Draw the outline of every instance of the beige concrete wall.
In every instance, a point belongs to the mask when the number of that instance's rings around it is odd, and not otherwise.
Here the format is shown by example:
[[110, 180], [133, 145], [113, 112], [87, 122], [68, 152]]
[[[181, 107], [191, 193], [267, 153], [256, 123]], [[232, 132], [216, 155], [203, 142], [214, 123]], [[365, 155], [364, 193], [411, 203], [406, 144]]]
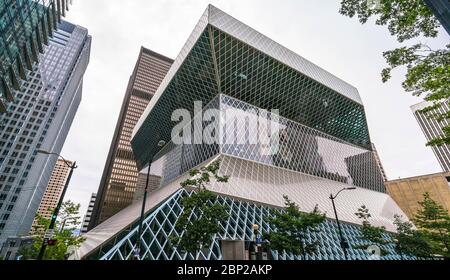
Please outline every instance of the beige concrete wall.
[[450, 172], [445, 173], [440, 173], [402, 179], [385, 182], [389, 194], [409, 218], [413, 218], [414, 215], [419, 208], [418, 202], [423, 200], [423, 194], [426, 192], [430, 193], [431, 198], [439, 203], [446, 209], [450, 211], [450, 187], [446, 177], [450, 177]]

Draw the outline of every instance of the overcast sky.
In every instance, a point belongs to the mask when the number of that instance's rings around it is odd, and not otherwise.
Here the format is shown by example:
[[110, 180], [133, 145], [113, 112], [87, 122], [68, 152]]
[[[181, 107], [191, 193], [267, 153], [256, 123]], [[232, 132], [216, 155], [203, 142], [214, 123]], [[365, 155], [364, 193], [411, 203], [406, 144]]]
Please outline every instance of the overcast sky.
[[[300, 0], [281, 1], [269, 0], [225, 0], [221, 1], [185, 0], [77, 0], [71, 7], [66, 19], [72, 23], [86, 27], [93, 38], [90, 63], [84, 77], [83, 98], [62, 152], [65, 157], [78, 162], [79, 168], [75, 171], [66, 198], [82, 204], [81, 215], [85, 213], [91, 193], [97, 191], [125, 91], [141, 46], [145, 47], [172, 58], [176, 57], [205, 9], [210, 3], [314, 63], [356, 87], [364, 102], [371, 138], [377, 148], [389, 179], [401, 178], [436, 172], [441, 170], [431, 150], [425, 146], [426, 140], [409, 107], [421, 101], [419, 97], [413, 97], [400, 86], [406, 72], [395, 71], [391, 80], [386, 84], [381, 83], [380, 72], [385, 65], [382, 52], [399, 46], [394, 37], [390, 36], [386, 27], [375, 26], [373, 21], [362, 26], [356, 19], [344, 17], [338, 13], [340, 1], [324, 0], [320, 1]], [[420, 39], [425, 43], [442, 48], [450, 39], [442, 28], [438, 39]]]

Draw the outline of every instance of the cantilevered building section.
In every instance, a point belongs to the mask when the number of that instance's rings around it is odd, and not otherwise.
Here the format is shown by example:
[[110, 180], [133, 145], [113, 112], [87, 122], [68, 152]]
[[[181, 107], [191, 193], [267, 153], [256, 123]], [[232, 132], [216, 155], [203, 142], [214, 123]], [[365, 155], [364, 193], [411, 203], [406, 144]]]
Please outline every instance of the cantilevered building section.
[[9, 237], [19, 235], [28, 234], [57, 161], [57, 157], [37, 154], [36, 150], [41, 149], [56, 153], [60, 153], [82, 98], [83, 77], [89, 62], [91, 38], [88, 34], [88, 30], [62, 20], [55, 32], [38, 63], [33, 64], [33, 71], [28, 74], [28, 81], [20, 81], [22, 90], [13, 92], [16, 102], [7, 104], [7, 113], [0, 114], [0, 243]]
[[33, 70], [33, 63], [39, 62], [41, 53], [45, 50], [44, 46], [49, 44], [49, 38], [53, 37], [53, 33], [58, 27], [57, 23], [61, 23], [61, 17], [66, 15], [72, 0], [0, 0], [0, 7], [0, 44], [0, 114], [7, 111], [6, 104], [16, 100], [12, 90], [21, 90], [21, 80], [27, 80], [30, 78], [28, 72]]
[[[443, 128], [450, 125], [449, 119], [444, 119], [441, 121], [437, 120], [433, 115], [438, 114], [447, 114], [450, 110], [450, 104], [449, 106], [450, 99], [440, 103], [439, 107], [431, 111], [426, 113], [420, 111], [434, 104], [433, 103], [425, 101], [415, 105], [411, 106], [411, 108], [428, 142], [433, 139], [442, 137], [444, 133], [443, 132]], [[447, 145], [435, 146], [431, 147], [443, 171], [447, 172], [450, 171], [450, 145], [446, 144]]]
[[134, 194], [137, 186], [139, 170], [137, 169], [135, 160], [130, 143], [133, 129], [172, 64], [173, 60], [145, 48], [141, 48], [138, 60], [129, 81], [113, 137], [98, 191], [96, 200], [89, 226], [90, 229], [117, 213], [132, 203]]
[[[306, 212], [312, 211], [316, 204], [329, 217], [318, 232], [311, 233], [310, 238], [319, 242], [319, 249], [315, 254], [307, 255], [306, 259], [344, 259], [329, 196], [354, 185], [357, 189], [341, 193], [337, 202], [337, 209], [340, 219], [344, 221], [344, 234], [350, 244], [360, 244], [359, 229], [361, 222], [354, 214], [362, 204], [370, 209], [372, 224], [385, 226], [389, 231], [393, 231], [393, 215], [404, 214], [386, 193], [381, 174], [373, 154], [363, 106], [357, 89], [214, 7], [210, 4], [159, 87], [133, 132], [132, 147], [140, 169], [152, 161], [151, 172], [161, 177], [160, 187], [150, 195], [147, 201], [143, 235], [137, 236], [141, 199], [90, 231], [79, 251], [81, 257], [89, 259], [128, 259], [133, 257], [138, 237], [143, 243], [143, 259], [221, 259], [220, 240], [251, 240], [253, 235], [252, 224], [259, 224], [263, 233], [274, 229], [266, 220], [273, 210], [284, 206], [283, 195], [287, 195]], [[220, 173], [231, 176], [228, 183], [212, 183], [207, 187], [217, 194], [217, 203], [229, 206], [230, 218], [208, 248], [196, 256], [178, 251], [170, 245], [169, 236], [182, 234], [173, 227], [183, 210], [180, 199], [191, 194], [190, 190], [182, 189], [179, 183], [188, 178], [190, 169], [208, 164], [221, 159]], [[194, 101], [202, 101], [204, 112], [216, 108], [215, 142], [198, 144], [182, 144], [171, 142], [171, 132], [176, 123], [171, 120], [172, 111], [183, 107], [195, 116], [191, 123], [200, 130], [213, 122], [202, 122], [202, 111], [194, 107]], [[238, 141], [256, 133], [270, 136], [268, 143]], [[366, 250], [350, 249], [349, 254], [352, 259], [368, 259]], [[299, 259], [295, 255], [273, 253], [276, 259]], [[257, 117], [257, 125], [249, 126], [244, 120]], [[157, 146], [161, 139], [167, 143], [163, 148]], [[385, 258], [401, 258], [393, 252]], [[267, 113], [272, 108], [280, 111]], [[228, 119], [229, 114], [238, 118]], [[238, 139], [232, 143], [226, 139]]]

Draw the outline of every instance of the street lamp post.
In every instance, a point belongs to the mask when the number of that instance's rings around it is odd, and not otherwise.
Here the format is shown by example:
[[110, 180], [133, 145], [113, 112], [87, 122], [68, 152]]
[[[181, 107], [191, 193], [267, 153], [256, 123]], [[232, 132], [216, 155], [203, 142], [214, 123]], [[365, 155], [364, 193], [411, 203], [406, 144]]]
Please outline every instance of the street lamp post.
[[353, 187], [348, 187], [350, 188], [345, 188], [340, 190], [336, 195], [330, 194], [330, 199], [331, 199], [334, 212], [336, 221], [338, 226], [338, 230], [340, 238], [340, 245], [344, 253], [345, 260], [348, 260], [347, 250], [348, 246], [348, 244], [344, 237], [342, 233], [341, 226], [338, 217], [337, 212], [334, 201], [339, 194], [341, 192], [345, 190], [353, 190], [357, 188]]
[[[135, 252], [135, 256], [137, 257], [141, 257], [141, 249], [142, 243], [141, 239], [143, 224], [143, 222], [145, 214], [145, 208], [148, 190], [148, 188], [150, 173], [152, 161], [152, 159], [149, 160], [149, 161], [147, 173], [146, 184], [144, 190], [143, 198], [142, 202], [140, 218], [139, 222], [139, 226], [137, 240], [137, 244]], [[166, 142], [162, 140], [158, 142], [158, 148], [159, 148], [163, 147], [166, 143]]]
[[[53, 212], [48, 230], [50, 231], [54, 230], [54, 229], [59, 211], [61, 207], [67, 189], [71, 178], [73, 173], [73, 170], [77, 168], [76, 163], [75, 161], [71, 164], [60, 155], [56, 153], [49, 152], [44, 150], [37, 150], [37, 154], [38, 153], [49, 155], [55, 155], [62, 159], [66, 165], [70, 168], [70, 171], [66, 181], [60, 197], [57, 205]], [[48, 239], [44, 236], [42, 244], [37, 259], [42, 261], [47, 245]]]

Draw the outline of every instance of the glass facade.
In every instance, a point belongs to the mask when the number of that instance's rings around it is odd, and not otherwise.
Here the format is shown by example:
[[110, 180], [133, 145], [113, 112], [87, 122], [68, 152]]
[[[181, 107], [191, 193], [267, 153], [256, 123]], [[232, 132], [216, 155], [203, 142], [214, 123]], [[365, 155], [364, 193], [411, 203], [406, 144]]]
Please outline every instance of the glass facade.
[[[266, 114], [264, 110], [235, 98], [222, 94], [208, 104], [201, 113], [196, 115], [189, 125], [191, 136], [198, 131], [203, 131], [209, 126], [213, 134], [217, 132], [212, 143], [194, 144], [182, 144], [176, 145], [171, 141], [154, 159], [163, 158], [156, 164], [162, 166], [162, 185], [166, 184], [192, 168], [219, 154], [227, 155], [271, 166], [299, 172], [310, 175], [364, 188], [381, 192], [385, 192], [384, 180], [372, 151], [363, 148], [294, 121], [271, 113]], [[205, 112], [211, 111], [211, 109], [216, 109], [218, 122], [204, 121]], [[260, 135], [268, 135], [268, 140], [267, 146], [259, 141]], [[249, 122], [250, 118], [256, 122]]]
[[[181, 202], [182, 198], [191, 194], [185, 190], [180, 190], [174, 194], [146, 218], [143, 225], [145, 231], [142, 237], [143, 259], [152, 260], [192, 260], [196, 259], [217, 260], [223, 259], [220, 247], [220, 240], [253, 240], [253, 224], [259, 224], [262, 233], [273, 229], [265, 220], [275, 212], [273, 208], [231, 198], [217, 196], [216, 202], [226, 206], [229, 210], [229, 220], [221, 225], [221, 232], [212, 242], [208, 250], [200, 252], [196, 257], [190, 253], [180, 252], [171, 246], [168, 236], [173, 235], [177, 236], [182, 234], [175, 229], [175, 224], [183, 209]], [[326, 220], [319, 228], [318, 232], [311, 232], [308, 237], [309, 242], [319, 241], [316, 253], [306, 255], [305, 260], [344, 260], [344, 256], [339, 244], [339, 238], [337, 224], [332, 220]], [[134, 258], [134, 251], [138, 233], [137, 222], [121, 233], [118, 239], [107, 242], [86, 256], [86, 259], [101, 260], [126, 260]], [[350, 224], [342, 223], [342, 229], [351, 247], [359, 246], [368, 244], [361, 240], [358, 226]], [[383, 248], [389, 253], [380, 258], [384, 260], [415, 259], [410, 256], [401, 256], [395, 252], [394, 248], [391, 243]], [[349, 259], [356, 260], [367, 260], [371, 256], [366, 250], [350, 248], [348, 251]], [[301, 256], [273, 251], [274, 258], [281, 260], [300, 260]], [[387, 234], [385, 239], [392, 239]]]
[[450, 33], [450, 2], [446, 0], [424, 0], [425, 3], [430, 9], [442, 25], [449, 35]]
[[0, 0], [0, 97], [0, 113], [4, 113], [7, 111], [6, 104], [15, 100], [12, 90], [21, 90], [21, 85], [20, 80], [28, 80], [28, 71], [33, 71], [33, 63], [38, 62], [40, 58], [40, 53], [44, 52], [44, 45], [49, 45], [49, 37], [53, 37], [53, 33], [57, 28], [57, 23], [61, 23], [61, 16], [65, 16], [65, 12], [72, 1], [68, 0]]
[[35, 153], [38, 148], [58, 153], [61, 151], [82, 97], [83, 76], [89, 62], [90, 48], [91, 39], [86, 29], [72, 24], [62, 20], [55, 32], [38, 63], [33, 64], [33, 70], [28, 75], [28, 80], [20, 80], [22, 90], [14, 92], [16, 101], [7, 104], [7, 112], [0, 115], [0, 243], [7, 237], [28, 233], [55, 166], [56, 158]]
[[[330, 74], [326, 78], [328, 82], [322, 83], [301, 72], [296, 67], [291, 67], [260, 50], [256, 46], [243, 43], [241, 38], [236, 38], [210, 24], [203, 26], [203, 18], [188, 41], [190, 49], [182, 52], [175, 62], [149, 106], [138, 124], [132, 143], [138, 164], [141, 168], [157, 152], [157, 143], [161, 140], [170, 141], [173, 124], [171, 117], [173, 111], [183, 107], [194, 114], [193, 101], [201, 101], [207, 105], [215, 96], [222, 93], [267, 110], [278, 109], [281, 116], [363, 148], [372, 150], [363, 106], [353, 91], [342, 90], [340, 85], [346, 83]], [[316, 66], [315, 68], [308, 66], [316, 72], [325, 72]], [[292, 64], [297, 60], [287, 57]], [[286, 52], [282, 48], [277, 52]], [[205, 28], [200, 33], [200, 27]], [[198, 37], [197, 42], [191, 44]]]
[[[250, 241], [253, 223], [260, 225], [264, 231], [273, 230], [263, 219], [284, 206], [283, 194], [298, 204], [301, 211], [309, 212], [317, 205], [328, 219], [317, 233], [311, 233], [308, 238], [319, 241], [320, 245], [317, 253], [309, 255], [307, 259], [343, 259], [343, 254], [339, 244], [330, 196], [345, 188], [356, 186], [354, 190], [341, 194], [335, 208], [344, 224], [344, 234], [351, 244], [359, 244], [361, 220], [354, 215], [362, 204], [370, 209], [372, 225], [385, 227], [389, 232], [395, 231], [393, 220], [394, 214], [405, 215], [386, 193], [381, 172], [373, 153], [362, 103], [355, 88], [214, 7], [210, 4], [159, 87], [133, 131], [131, 144], [138, 168], [144, 168], [151, 161], [151, 173], [162, 177], [160, 187], [148, 197], [143, 233], [138, 237], [137, 223], [141, 207], [141, 201], [132, 204], [86, 234], [86, 240], [80, 248], [80, 257], [98, 259], [128, 259], [133, 257], [137, 239], [144, 244], [144, 259], [221, 259], [220, 240], [226, 239]], [[222, 231], [212, 242], [212, 246], [197, 256], [178, 252], [169, 242], [170, 236], [184, 234], [173, 227], [183, 210], [180, 199], [190, 193], [179, 184], [189, 177], [189, 169], [206, 165], [217, 159], [221, 160], [219, 173], [230, 177], [227, 183], [211, 182], [207, 188], [217, 195], [217, 202], [229, 206], [230, 218], [222, 226]], [[364, 250], [351, 249], [351, 259], [366, 259], [371, 256]], [[300, 256], [274, 253], [277, 259], [296, 259]], [[390, 246], [386, 259], [399, 259]], [[162, 139], [167, 143], [163, 148], [157, 145]], [[179, 112], [182, 119], [176, 119]]]

